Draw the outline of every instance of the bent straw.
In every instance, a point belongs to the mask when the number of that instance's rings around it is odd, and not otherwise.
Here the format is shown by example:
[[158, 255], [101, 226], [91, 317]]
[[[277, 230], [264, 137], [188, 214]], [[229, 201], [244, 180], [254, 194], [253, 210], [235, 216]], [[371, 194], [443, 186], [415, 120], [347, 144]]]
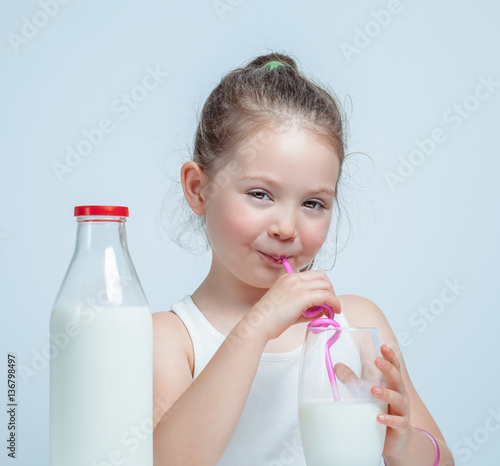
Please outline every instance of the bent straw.
[[[303, 312], [304, 317], [313, 317], [319, 315], [323, 309], [327, 309], [328, 313], [328, 318], [319, 318], [312, 321], [308, 324], [308, 328], [327, 327], [331, 325], [338, 328], [340, 324], [334, 320], [334, 314], [331, 307], [324, 303], [324, 304], [314, 306], [314, 307]], [[330, 338], [328, 340], [325, 347], [325, 362], [330, 383], [332, 389], [332, 393], [334, 401], [340, 401], [337, 383], [331, 358], [330, 349], [333, 344], [337, 341], [340, 336], [340, 331], [335, 331], [334, 335]], [[285, 269], [289, 273], [295, 273], [286, 258], [282, 256], [281, 261]], [[314, 329], [313, 332], [318, 333]]]

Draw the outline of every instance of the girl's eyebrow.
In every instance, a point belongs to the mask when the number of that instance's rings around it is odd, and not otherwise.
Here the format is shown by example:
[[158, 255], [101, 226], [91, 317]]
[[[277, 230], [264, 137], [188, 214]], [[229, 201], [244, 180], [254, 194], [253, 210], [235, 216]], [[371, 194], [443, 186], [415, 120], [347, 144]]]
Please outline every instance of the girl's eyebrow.
[[[280, 187], [280, 183], [276, 180], [266, 175], [247, 175], [243, 177], [242, 176], [241, 181], [259, 181], [264, 182], [272, 186]], [[309, 191], [312, 194], [319, 194], [323, 193], [332, 197], [335, 197], [335, 191], [331, 188], [327, 186], [323, 187], [317, 186], [319, 187], [315, 187]]]

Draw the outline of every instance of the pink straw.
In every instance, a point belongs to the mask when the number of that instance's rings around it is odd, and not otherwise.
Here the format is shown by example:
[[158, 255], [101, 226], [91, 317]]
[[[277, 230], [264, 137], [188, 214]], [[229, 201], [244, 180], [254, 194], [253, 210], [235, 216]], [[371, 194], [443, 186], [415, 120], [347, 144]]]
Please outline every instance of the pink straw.
[[[322, 313], [323, 309], [327, 309], [328, 313], [328, 318], [319, 318], [312, 321], [308, 324], [309, 328], [327, 327], [331, 325], [338, 328], [340, 324], [334, 320], [334, 313], [330, 306], [324, 303], [325, 304], [317, 305], [303, 312], [304, 317], [313, 317]], [[325, 362], [329, 379], [330, 381], [334, 401], [340, 401], [337, 383], [331, 358], [330, 351], [331, 346], [337, 341], [340, 336], [340, 331], [336, 331], [332, 337], [328, 339], [325, 349]], [[285, 257], [280, 258], [280, 259], [285, 269], [288, 273], [295, 273]]]

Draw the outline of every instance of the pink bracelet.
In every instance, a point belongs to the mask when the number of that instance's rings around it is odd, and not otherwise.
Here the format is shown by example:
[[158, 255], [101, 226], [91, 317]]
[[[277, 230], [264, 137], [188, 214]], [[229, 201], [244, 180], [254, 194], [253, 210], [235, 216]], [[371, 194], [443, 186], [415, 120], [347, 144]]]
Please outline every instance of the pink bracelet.
[[435, 452], [435, 461], [433, 466], [437, 466], [439, 465], [440, 457], [440, 451], [439, 446], [435, 438], [429, 433], [423, 429], [417, 427], [416, 429], [423, 433], [426, 437], [428, 437], [431, 442], [433, 445]]
[[[416, 429], [424, 434], [430, 440], [433, 445], [435, 452], [435, 460], [433, 466], [437, 466], [439, 465], [440, 457], [440, 451], [438, 443], [432, 435], [423, 429], [417, 427], [414, 429]], [[385, 458], [384, 460], [384, 464], [387, 465], [385, 461]]]

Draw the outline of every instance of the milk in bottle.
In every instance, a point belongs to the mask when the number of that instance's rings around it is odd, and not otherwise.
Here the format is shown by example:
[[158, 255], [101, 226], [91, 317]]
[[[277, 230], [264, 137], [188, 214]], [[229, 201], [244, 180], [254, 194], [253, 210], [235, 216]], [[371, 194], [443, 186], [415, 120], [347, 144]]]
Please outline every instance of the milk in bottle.
[[79, 206], [74, 209], [77, 220], [77, 236], [74, 254], [55, 301], [50, 318], [50, 340], [59, 342], [59, 352], [50, 360], [50, 466], [98, 466], [120, 464], [131, 466], [152, 466], [152, 320], [149, 306], [128, 251], [125, 227], [128, 208], [119, 206]]

